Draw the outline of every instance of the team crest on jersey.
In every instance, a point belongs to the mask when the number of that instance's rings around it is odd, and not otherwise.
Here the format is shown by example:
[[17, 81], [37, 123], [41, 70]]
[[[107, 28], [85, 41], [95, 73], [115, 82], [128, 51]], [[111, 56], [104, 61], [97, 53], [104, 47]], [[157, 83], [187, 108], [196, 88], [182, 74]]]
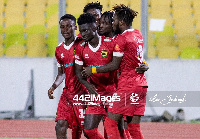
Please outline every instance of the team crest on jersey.
[[116, 44], [115, 49], [115, 50], [119, 51], [120, 49], [118, 44]]
[[107, 50], [103, 50], [102, 49], [101, 54], [103, 58], [107, 57]]
[[85, 45], [85, 41], [81, 43], [80, 46], [84, 46]]
[[64, 54], [62, 52], [61, 57], [62, 58], [64, 58]]
[[85, 58], [89, 58], [89, 55], [87, 54], [85, 54]]
[[105, 40], [104, 38], [104, 42], [111, 42], [111, 39], [106, 38]]

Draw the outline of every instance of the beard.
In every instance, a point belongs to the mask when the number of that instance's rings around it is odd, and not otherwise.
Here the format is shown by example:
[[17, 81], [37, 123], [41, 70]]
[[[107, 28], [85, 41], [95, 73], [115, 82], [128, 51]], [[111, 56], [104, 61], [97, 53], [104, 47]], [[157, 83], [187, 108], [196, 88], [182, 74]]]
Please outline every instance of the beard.
[[116, 30], [114, 30], [115, 35], [121, 34], [121, 31], [119, 27], [119, 23], [116, 27]]

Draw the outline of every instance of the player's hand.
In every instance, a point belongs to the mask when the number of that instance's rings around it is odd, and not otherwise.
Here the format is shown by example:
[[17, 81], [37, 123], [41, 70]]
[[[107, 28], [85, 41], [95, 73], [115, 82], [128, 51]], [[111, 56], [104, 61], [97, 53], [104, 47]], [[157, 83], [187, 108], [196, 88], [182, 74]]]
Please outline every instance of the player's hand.
[[136, 67], [135, 71], [140, 74], [142, 74], [149, 69], [148, 65], [147, 65], [143, 63], [142, 64], [141, 63], [139, 67]]
[[55, 89], [52, 87], [48, 90], [48, 93], [49, 99], [54, 99], [55, 97], [54, 98], [53, 93]]
[[90, 94], [94, 94], [96, 97], [98, 95], [97, 90], [93, 84], [88, 84], [90, 85], [86, 85], [88, 86], [86, 87], [88, 91]]
[[90, 77], [92, 74], [92, 68], [90, 67], [83, 67], [83, 71], [81, 73], [83, 77]]

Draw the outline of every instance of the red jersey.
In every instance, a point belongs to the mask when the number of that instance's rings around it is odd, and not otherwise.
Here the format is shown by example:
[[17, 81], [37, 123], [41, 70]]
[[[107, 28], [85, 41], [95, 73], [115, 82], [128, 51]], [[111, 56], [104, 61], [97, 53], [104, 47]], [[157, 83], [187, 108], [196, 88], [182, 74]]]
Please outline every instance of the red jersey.
[[146, 79], [144, 74], [138, 74], [135, 70], [135, 68], [139, 66], [143, 61], [143, 39], [142, 35], [140, 31], [135, 29], [128, 29], [121, 34], [116, 37], [115, 36], [116, 45], [114, 49], [113, 56], [123, 57], [120, 66], [121, 76], [120, 74], [119, 79], [118, 88], [123, 90], [122, 88], [128, 88], [132, 86], [147, 86], [147, 84]]
[[[98, 47], [94, 48], [87, 42], [83, 42], [78, 45], [75, 58], [76, 59], [75, 62], [76, 64], [85, 66], [85, 67], [89, 66], [90, 67], [101, 67], [111, 62], [112, 61], [113, 53], [113, 49], [115, 45], [114, 41], [110, 38], [105, 37], [100, 35]], [[94, 85], [98, 90], [98, 92], [111, 92], [115, 91], [117, 82], [117, 72], [115, 71], [111, 72], [105, 73], [96, 73], [91, 76], [88, 81]]]
[[81, 83], [79, 82], [77, 77], [76, 76], [74, 65], [75, 57], [75, 49], [81, 40], [82, 39], [78, 38], [68, 46], [65, 45], [65, 42], [60, 43], [56, 48], [55, 56], [57, 60], [57, 66], [59, 67], [64, 66], [65, 76], [65, 85], [64, 89], [67, 90], [62, 92], [65, 93], [70, 100], [74, 97], [74, 95], [82, 91], [83, 87]]

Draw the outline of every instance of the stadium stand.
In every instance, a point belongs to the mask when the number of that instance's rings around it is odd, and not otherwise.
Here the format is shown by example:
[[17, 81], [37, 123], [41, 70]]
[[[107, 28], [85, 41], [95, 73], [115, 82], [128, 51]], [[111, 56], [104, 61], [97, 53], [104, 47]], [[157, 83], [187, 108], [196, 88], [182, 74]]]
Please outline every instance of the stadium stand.
[[199, 59], [200, 57], [200, 49], [196, 47], [188, 47], [184, 49], [181, 53], [180, 58], [185, 59]]
[[160, 49], [158, 49], [158, 58], [165, 59], [177, 59], [179, 57], [180, 53], [180, 51], [175, 47], [167, 46], [165, 46]]
[[46, 1], [32, 0], [27, 0], [26, 13], [26, 23], [27, 41], [27, 56], [30, 57], [46, 57], [47, 53], [46, 51], [45, 38], [46, 31], [45, 27], [46, 19], [45, 15], [46, 9], [46, 5], [47, 5]]
[[[18, 1], [14, 0], [0, 0], [0, 56], [6, 56], [10, 55], [24, 57], [22, 56], [39, 57], [54, 56], [55, 48], [59, 42], [58, 41], [59, 0], [22, 0]], [[166, 19], [164, 30], [163, 32], [148, 31], [148, 58], [182, 58], [181, 52], [182, 54], [189, 47], [193, 49], [199, 48], [200, 24], [200, 5], [199, 0], [189, 0], [182, 2], [182, 0], [149, 0], [148, 3], [149, 8], [148, 11], [148, 20], [153, 19]], [[113, 0], [98, 0], [103, 6], [103, 12], [111, 9], [113, 5], [122, 3], [139, 12], [133, 23], [133, 28], [141, 30], [141, 3], [136, 0], [123, 0], [119, 1]], [[82, 0], [81, 2], [78, 0], [66, 0], [66, 13], [73, 14], [77, 19], [83, 11], [83, 7], [88, 3], [97, 1], [91, 0]], [[168, 47], [170, 51], [174, 50], [174, 56], [161, 55]], [[18, 54], [9, 52], [18, 48], [22, 50]], [[78, 34], [78, 29], [75, 34]]]
[[189, 36], [185, 35], [182, 35], [184, 36], [179, 36], [177, 40], [177, 43], [179, 50], [182, 50], [188, 47], [196, 47], [196, 49], [199, 45], [199, 43], [195, 35], [191, 36], [193, 35], [187, 35]]
[[24, 57], [26, 53], [26, 48], [25, 50], [24, 45], [11, 45], [13, 46], [9, 46], [6, 50], [5, 56], [8, 57]]
[[47, 46], [48, 44], [48, 55], [52, 57], [53, 56], [55, 56], [55, 49], [58, 44], [58, 25], [54, 25], [56, 26], [51, 27], [48, 31]]
[[131, 8], [139, 13], [137, 16], [138, 17], [135, 17], [134, 21], [132, 25], [133, 25], [133, 28], [140, 30], [141, 30], [141, 3], [137, 3], [139, 2], [136, 0], [131, 0], [130, 3], [130, 8]]

